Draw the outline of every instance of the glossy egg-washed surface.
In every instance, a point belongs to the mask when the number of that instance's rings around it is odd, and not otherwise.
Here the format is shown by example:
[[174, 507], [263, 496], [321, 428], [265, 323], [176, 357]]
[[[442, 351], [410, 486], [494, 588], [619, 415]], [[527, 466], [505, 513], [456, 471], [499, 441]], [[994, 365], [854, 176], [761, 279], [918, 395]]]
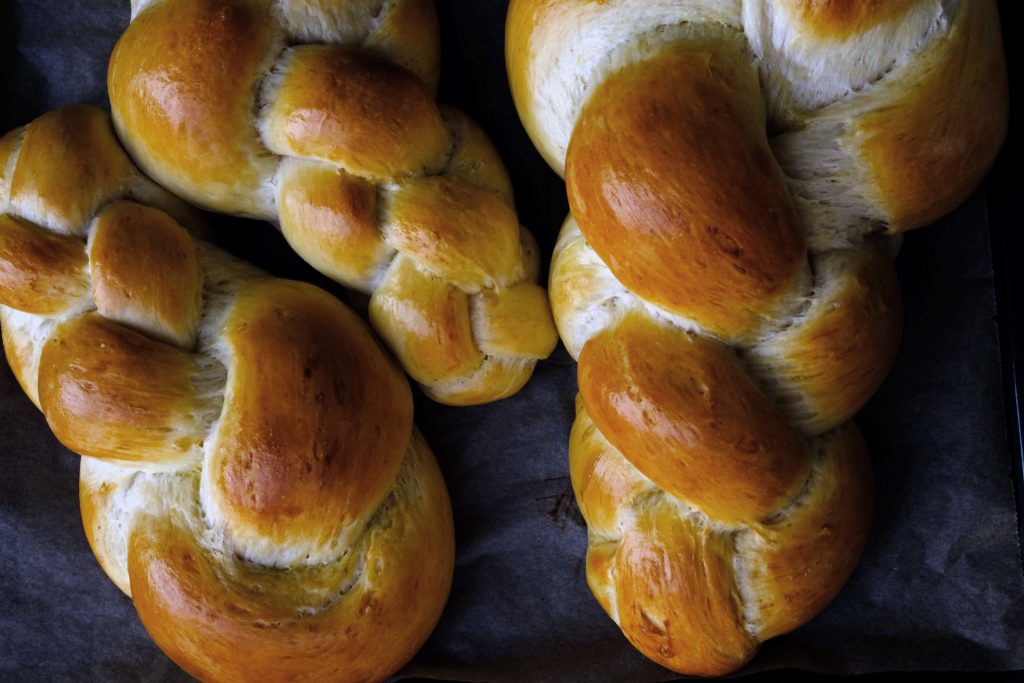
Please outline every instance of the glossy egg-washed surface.
[[380, 681], [413, 656], [438, 620], [450, 586], [454, 555], [451, 507], [436, 462], [413, 425], [410, 386], [362, 322], [336, 299], [308, 284], [275, 279], [193, 238], [182, 226], [192, 218], [189, 208], [139, 174], [120, 147], [106, 114], [88, 107], [70, 107], [46, 115], [0, 139], [0, 322], [7, 359], [20, 383], [62, 443], [82, 455], [80, 497], [84, 528], [97, 558], [111, 579], [133, 599], [143, 623], [159, 646], [186, 671], [202, 680]]
[[575, 492], [589, 528], [588, 581], [598, 600], [635, 646], [663, 666], [688, 674], [719, 675], [742, 667], [764, 640], [794, 628], [816, 615], [844, 585], [866, 540], [871, 510], [871, 473], [862, 442], [849, 420], [878, 388], [895, 356], [901, 333], [902, 305], [885, 233], [927, 225], [956, 206], [975, 188], [995, 156], [1007, 126], [1006, 75], [994, 2], [986, 0], [704, 0], [512, 0], [508, 14], [506, 50], [511, 87], [524, 124], [541, 153], [566, 180], [571, 212], [555, 250], [549, 284], [553, 311], [563, 341], [579, 362], [580, 396], [569, 452]]
[[[108, 81], [115, 125], [136, 162], [155, 179], [193, 203], [215, 210], [277, 221], [290, 245], [314, 267], [337, 281], [370, 295], [371, 322], [414, 379], [436, 400], [457, 405], [486, 402], [512, 395], [529, 379], [537, 360], [548, 356], [558, 340], [549, 305], [537, 281], [538, 257], [531, 235], [518, 224], [506, 171], [486, 135], [461, 112], [434, 103], [438, 66], [437, 20], [431, 0], [151, 0], [133, 2], [133, 20], [111, 57]], [[492, 320], [493, 302], [506, 300], [498, 308], [518, 323], [511, 325]]]

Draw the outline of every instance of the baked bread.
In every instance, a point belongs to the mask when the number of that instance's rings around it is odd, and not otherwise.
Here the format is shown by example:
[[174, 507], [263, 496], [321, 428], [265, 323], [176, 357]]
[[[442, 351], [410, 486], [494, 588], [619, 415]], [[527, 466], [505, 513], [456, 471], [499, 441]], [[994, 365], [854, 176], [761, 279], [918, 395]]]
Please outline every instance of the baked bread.
[[448, 404], [473, 404], [513, 395], [527, 381], [537, 360], [548, 356], [558, 341], [547, 298], [537, 283], [539, 263], [535, 242], [516, 217], [509, 180], [499, 157], [481, 129], [458, 110], [434, 104], [438, 73], [438, 26], [431, 0], [132, 0], [132, 22], [111, 56], [108, 83], [116, 129], [139, 166], [162, 185], [204, 208], [277, 222], [291, 246], [311, 265], [340, 283], [370, 295], [370, 322], [429, 396]]
[[664, 0], [512, 0], [508, 15], [506, 52], [511, 86], [524, 125], [544, 157], [566, 180], [571, 211], [555, 250], [549, 287], [557, 327], [571, 354], [579, 360], [579, 407], [569, 446], [575, 493], [589, 528], [588, 583], [601, 604], [635, 646], [657, 663], [686, 674], [717, 675], [737, 669], [751, 658], [761, 642], [807, 622], [833, 598], [849, 576], [867, 537], [872, 505], [869, 461], [851, 418], [876, 390], [894, 359], [901, 332], [901, 300], [891, 261], [893, 234], [930, 223], [961, 203], [983, 178], [1004, 136], [1007, 123], [1007, 86], [995, 3], [988, 0], [754, 0], [727, 2]]
[[380, 680], [399, 669], [424, 642], [442, 612], [453, 576], [454, 546], [450, 503], [437, 463], [413, 425], [409, 384], [358, 318], [334, 298], [312, 285], [276, 279], [190, 236], [178, 221], [189, 222], [190, 209], [140, 174], [117, 143], [108, 116], [99, 110], [78, 106], [52, 112], [0, 139], [0, 318], [6, 356], [18, 380], [64, 445], [81, 454], [80, 500], [84, 527], [94, 553], [111, 580], [133, 600], [143, 624], [163, 651], [189, 673], [203, 680]]

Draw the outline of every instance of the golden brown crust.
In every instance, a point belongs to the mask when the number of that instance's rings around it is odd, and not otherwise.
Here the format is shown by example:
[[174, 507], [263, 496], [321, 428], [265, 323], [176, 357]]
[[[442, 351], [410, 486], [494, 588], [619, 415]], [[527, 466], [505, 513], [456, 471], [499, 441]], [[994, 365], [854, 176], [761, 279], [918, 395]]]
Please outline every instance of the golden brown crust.
[[857, 120], [853, 132], [882, 203], [891, 233], [930, 224], [962, 203], [983, 179], [1005, 137], [1008, 123], [1008, 86], [997, 11], [994, 2], [964, 1], [949, 36], [937, 41], [918, 58], [925, 65], [918, 76], [893, 86], [895, 101]]
[[619, 603], [619, 624], [633, 645], [661, 665], [697, 675], [720, 675], [733, 671], [751, 658], [760, 643], [744, 630], [732, 589], [731, 539], [685, 517], [651, 512], [641, 515], [633, 532], [625, 537], [616, 554], [614, 575]]
[[[10, 200], [12, 212], [23, 217], [38, 211], [49, 227], [63, 233], [84, 236], [88, 220], [101, 205], [115, 196], [124, 194], [138, 173], [123, 153], [112, 134], [109, 120], [100, 110], [79, 105], [42, 115], [26, 128], [15, 168], [10, 183]], [[65, 154], [63, 141], [70, 138], [76, 141], [75, 154]]]
[[133, 21], [132, 29], [122, 36], [112, 54], [107, 81], [115, 122], [123, 138], [133, 155], [160, 183], [188, 197], [203, 193], [221, 203], [222, 210], [260, 215], [260, 207], [251, 189], [273, 173], [276, 163], [262, 148], [253, 125], [252, 98], [256, 83], [267, 66], [265, 59], [275, 38], [269, 18], [269, 3], [255, 3], [242, 0], [190, 0], [153, 3]]
[[514, 211], [513, 190], [508, 174], [497, 151], [482, 128], [465, 114], [452, 107], [441, 105], [440, 111], [454, 140], [454, 146], [445, 171], [445, 175], [485, 189], [498, 197]]
[[431, 275], [422, 272], [410, 258], [399, 256], [391, 268], [392, 272], [382, 287], [376, 291], [371, 299], [369, 314], [374, 327], [396, 354], [409, 374], [417, 381], [428, 384], [447, 377], [464, 375], [479, 367], [483, 360], [483, 355], [474, 343], [470, 321], [469, 298], [464, 292]]
[[519, 105], [531, 85], [529, 77], [529, 64], [531, 55], [530, 42], [534, 28], [541, 22], [539, 15], [541, 2], [551, 5], [551, 0], [510, 0], [505, 25], [505, 59], [510, 88], [520, 119], [527, 131], [532, 132], [534, 125], [532, 111]]
[[833, 599], [851, 574], [869, 533], [872, 506], [870, 465], [864, 445], [852, 424], [813, 440], [814, 460], [809, 486], [764, 520], [748, 526], [730, 527], [676, 501], [643, 476], [599, 431], [579, 399], [569, 454], [573, 485], [590, 532], [587, 565], [588, 582], [595, 596], [636, 647], [653, 660], [673, 670], [716, 676], [736, 669], [753, 656], [758, 642], [793, 629], [813, 617]]
[[270, 150], [278, 153], [333, 162], [351, 173], [378, 181], [404, 175], [438, 171], [443, 166], [449, 143], [447, 131], [431, 95], [422, 82], [409, 72], [389, 62], [369, 56], [365, 51], [328, 46], [302, 46], [292, 48], [266, 114], [265, 135]]
[[569, 451], [573, 485], [591, 534], [587, 560], [587, 578], [592, 590], [629, 639], [644, 654], [665, 667], [701, 675], [719, 675], [735, 669], [752, 656], [759, 642], [744, 629], [742, 604], [733, 587], [733, 530], [712, 528], [707, 518], [700, 515], [682, 517], [677, 505], [647, 479], [599, 431], [579, 400]]
[[[79, 502], [84, 532], [95, 557], [103, 570], [111, 580], [127, 597], [132, 598], [128, 575], [120, 569], [118, 559], [109, 556], [102, 539], [116, 521], [110, 519], [110, 510], [116, 503], [116, 498], [119, 488], [114, 482], [90, 480], [83, 472], [79, 480]], [[83, 465], [87, 461], [83, 458]]]
[[749, 594], [756, 596], [759, 638], [765, 639], [786, 633], [807, 622], [827, 606], [852, 574], [870, 531], [873, 503], [873, 485], [870, 461], [865, 445], [852, 422], [816, 440], [815, 445], [821, 455], [815, 467], [813, 484], [795, 506], [763, 524], [750, 536], [739, 542], [743, 551], [748, 552], [746, 580]]
[[239, 539], [257, 535], [262, 546], [272, 547], [303, 541], [316, 546], [327, 542], [380, 502], [393, 483], [412, 428], [412, 403], [408, 387], [356, 315], [320, 289], [300, 283], [275, 280], [246, 287], [239, 295], [225, 323], [224, 342], [231, 356], [225, 406], [212, 452], [205, 467], [222, 515]]
[[371, 279], [392, 250], [382, 241], [377, 228], [377, 192], [373, 184], [343, 171], [325, 166], [286, 163], [281, 173], [278, 200], [282, 232], [293, 248], [307, 261], [326, 274], [347, 281], [362, 281]]
[[167, 464], [195, 459], [201, 446], [183, 425], [190, 425], [209, 408], [196, 393], [194, 381], [200, 370], [196, 360], [188, 354], [139, 334], [95, 314], [87, 314], [58, 326], [43, 349], [40, 361], [39, 392], [40, 405], [52, 431], [64, 445], [75, 452], [95, 458]]
[[774, 510], [803, 486], [810, 466], [805, 444], [759, 391], [725, 345], [653, 323], [643, 315], [629, 314], [613, 327], [589, 341], [579, 359], [579, 382], [581, 395], [591, 417], [608, 440], [632, 463], [663, 490], [703, 510], [709, 516], [730, 523], [753, 522]]
[[[15, 273], [3, 283], [44, 292], [78, 289], [78, 306], [49, 317], [0, 305], [5, 351], [22, 386], [42, 410], [58, 439], [82, 455], [80, 501], [86, 534], [99, 562], [118, 587], [134, 598], [145, 625], [174, 660], [204, 679], [381, 680], [399, 668], [424, 641], [440, 614], [450, 586], [454, 556], [450, 505], [435, 461], [413, 427], [410, 387], [358, 317], [324, 292], [307, 284], [276, 280], [194, 239], [166, 213], [125, 200], [129, 196], [174, 205], [125, 160], [103, 115], [95, 110], [64, 110], [51, 115], [39, 135], [35, 122], [25, 129], [30, 146], [8, 146], [16, 181], [23, 168], [60, 174], [60, 166], [43, 169], [31, 153], [80, 163], [74, 144], [76, 125], [93, 126], [95, 147], [113, 155], [96, 163], [127, 167], [132, 183], [83, 184], [83, 191], [95, 199], [87, 241], [61, 219], [43, 192], [23, 217], [0, 214], [0, 274]], [[76, 206], [74, 196], [55, 198], [55, 206]], [[56, 187], [32, 178], [35, 187]]]
[[[789, 328], [771, 336], [755, 353], [760, 357], [780, 404], [790, 408], [789, 416], [806, 434], [819, 434], [836, 427], [853, 417], [875, 392], [888, 373], [900, 345], [903, 317], [899, 283], [891, 263], [873, 243], [868, 242], [859, 248], [826, 253], [815, 260], [823, 281], [809, 309]], [[798, 403], [791, 403], [794, 395], [802, 397]]]
[[130, 541], [128, 563], [134, 602], [144, 625], [159, 646], [188, 672], [203, 680], [380, 681], [407, 661], [429, 634], [440, 615], [451, 580], [454, 555], [451, 513], [442, 478], [421, 437], [416, 435], [406, 456], [407, 483], [398, 487], [381, 512], [381, 524], [367, 533], [349, 557], [327, 566], [299, 569], [300, 581], [284, 572], [269, 572], [243, 562], [233, 562], [226, 573], [220, 559], [173, 519], [147, 519], [138, 525]]
[[643, 298], [700, 323], [714, 333], [730, 338], [747, 335], [794, 285], [805, 264], [803, 240], [782, 175], [768, 148], [756, 74], [745, 55], [718, 43], [695, 41], [667, 48], [655, 58], [612, 74], [591, 96], [574, 130], [565, 166], [570, 205], [584, 235], [621, 283]]
[[576, 395], [576, 418], [573, 423], [569, 444], [569, 462], [571, 478], [576, 498], [592, 535], [604, 538], [616, 537], [621, 534], [622, 526], [621, 522], [622, 512], [636, 506], [642, 496], [657, 492], [657, 488], [610, 443], [592, 420], [581, 397]]
[[1006, 82], [994, 2], [987, 0], [789, 0], [731, 3], [660, 0], [511, 0], [507, 21], [506, 56], [512, 93], [527, 132], [555, 171], [566, 175], [571, 212], [556, 246], [549, 285], [556, 321], [570, 354], [579, 357], [580, 403], [570, 442], [570, 466], [577, 499], [588, 526], [588, 583], [600, 604], [644, 655], [682, 674], [724, 674], [743, 666], [761, 641], [800, 626], [825, 607], [848, 578], [869, 533], [872, 477], [864, 449], [849, 419], [881, 384], [899, 346], [902, 313], [896, 274], [871, 235], [886, 225], [892, 233], [932, 221], [966, 198], [991, 162], [1006, 131]]
[[[537, 120], [533, 108], [526, 105], [527, 95], [534, 87], [531, 77], [530, 65], [535, 53], [532, 44], [536, 28], [551, 22], [557, 22], [556, 16], [559, 10], [577, 2], [577, 0], [511, 0], [506, 18], [505, 33], [505, 58], [510, 87], [520, 119], [533, 140], [537, 141], [540, 124]], [[557, 170], [563, 167], [564, 159], [553, 158], [547, 150], [541, 146], [540, 150], [549, 164]]]
[[440, 59], [439, 26], [434, 3], [430, 0], [401, 0], [393, 3], [384, 20], [380, 22], [375, 32], [369, 36], [364, 45], [370, 51], [381, 55], [415, 73], [426, 85], [432, 93], [436, 94], [440, 75]]
[[[278, 220], [291, 246], [318, 270], [368, 295], [384, 285], [392, 297], [403, 285], [385, 283], [397, 251], [414, 259], [421, 270], [443, 278], [465, 298], [489, 288], [511, 288], [536, 277], [536, 254], [526, 252], [506, 171], [485, 134], [463, 114], [434, 102], [438, 63], [437, 16], [430, 0], [286, 0], [166, 0], [141, 7], [112, 56], [108, 79], [115, 119], [136, 160], [163, 184], [198, 204], [219, 211]], [[554, 329], [547, 301], [527, 296], [530, 307], [505, 307], [523, 315], [522, 325], [487, 324], [507, 337], [487, 340], [488, 348], [531, 349], [529, 353], [496, 356], [475, 378], [418, 372], [435, 377], [424, 391], [447, 403], [495, 401], [528, 379], [537, 359], [531, 354], [552, 339]], [[418, 348], [434, 349], [416, 339], [403, 340], [394, 325], [384, 336], [404, 361]], [[448, 336], [461, 344], [464, 332], [480, 326], [466, 317], [434, 337], [439, 344]], [[438, 368], [437, 355], [465, 357], [461, 347], [410, 361], [419, 368]], [[470, 335], [476, 358], [486, 353]], [[532, 331], [541, 335], [540, 343], [524, 337]]]
[[5, 358], [19, 385], [35, 406], [39, 409], [38, 385], [37, 349], [31, 336], [20, 334], [14, 331], [10, 321], [12, 310], [0, 307], [0, 331], [2, 338]]
[[194, 241], [183, 228], [162, 211], [127, 202], [119, 202], [100, 213], [92, 230], [89, 254], [94, 299], [99, 313], [108, 319], [144, 329], [152, 336], [185, 349], [193, 348], [201, 306], [203, 278]]
[[450, 379], [444, 383], [425, 388], [425, 393], [431, 398], [446, 405], [461, 406], [475, 405], [488, 400], [499, 400], [515, 395], [529, 380], [532, 374], [535, 361], [531, 358], [497, 357], [484, 356], [482, 364], [467, 375]]
[[484, 287], [507, 286], [523, 278], [523, 256], [520, 248], [519, 227], [514, 211], [486, 189], [455, 178], [443, 177], [429, 177], [411, 181], [400, 186], [395, 192], [389, 207], [390, 219], [384, 229], [389, 241], [398, 250], [413, 257], [422, 268], [466, 291], [472, 292]]
[[39, 315], [57, 315], [83, 303], [89, 295], [89, 283], [86, 273], [88, 262], [83, 247], [83, 241], [79, 238], [57, 234], [36, 228], [27, 222], [7, 215], [0, 215], [0, 304], [19, 310]]
[[545, 290], [532, 282], [523, 282], [510, 288], [502, 290], [485, 290], [474, 302], [476, 309], [474, 318], [480, 321], [475, 336], [482, 351], [488, 354], [541, 359], [548, 357], [557, 345], [558, 337], [547, 316], [547, 294]]
[[799, 23], [820, 38], [841, 39], [851, 35], [860, 34], [884, 22], [897, 21], [923, 0], [781, 0], [781, 4], [788, 7], [789, 11]]

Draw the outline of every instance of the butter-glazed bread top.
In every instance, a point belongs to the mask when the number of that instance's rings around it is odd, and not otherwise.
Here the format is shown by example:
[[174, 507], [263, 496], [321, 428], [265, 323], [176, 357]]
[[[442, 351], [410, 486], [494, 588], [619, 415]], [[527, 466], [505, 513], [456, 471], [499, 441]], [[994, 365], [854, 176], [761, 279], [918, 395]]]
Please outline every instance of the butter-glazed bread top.
[[[830, 232], [857, 226], [861, 232], [883, 222], [892, 232], [930, 223], [962, 202], [984, 176], [1004, 136], [1007, 123], [1007, 87], [996, 3], [964, 0], [899, 0], [892, 2], [839, 0], [591, 1], [518, 0], [509, 6], [507, 51], [510, 82], [520, 116], [536, 145], [554, 169], [564, 175], [568, 145], [583, 109], [608, 76], [700, 38], [733, 43], [756, 73], [760, 99], [774, 155], [783, 171], [812, 243], [836, 243]], [[709, 135], [706, 140], [709, 151], [730, 139]], [[700, 122], [706, 126], [717, 118], [711, 115]]]
[[362, 322], [336, 299], [312, 285], [276, 279], [196, 239], [181, 226], [192, 221], [192, 210], [140, 174], [117, 143], [108, 115], [88, 107], [69, 107], [48, 114], [0, 139], [0, 319], [6, 356], [18, 380], [63, 444], [82, 455], [80, 495], [84, 527], [97, 559], [117, 586], [131, 597], [148, 632], [169, 657], [199, 679], [381, 680], [411, 658], [440, 616], [450, 585], [454, 553], [450, 503], [435, 460], [413, 425], [409, 385]]
[[871, 468], [851, 418], [879, 387], [896, 355], [903, 320], [899, 287], [891, 262], [896, 233], [930, 223], [958, 205], [980, 183], [1004, 137], [1007, 123], [1006, 79], [995, 2], [945, 0], [868, 1], [840, 0], [606, 0], [513, 0], [509, 8], [506, 50], [511, 87], [525, 128], [550, 165], [565, 177], [571, 211], [555, 249], [549, 286], [555, 321], [570, 353], [579, 360], [580, 399], [569, 451], [575, 489], [590, 532], [587, 579], [602, 605], [644, 655], [676, 671], [707, 676], [736, 670], [752, 657], [760, 642], [806, 622], [829, 602], [848, 578], [868, 534]]
[[135, 161], [152, 177], [187, 200], [210, 209], [275, 221], [292, 247], [315, 268], [343, 284], [370, 295], [370, 321], [410, 373], [435, 400], [457, 404], [488, 402], [514, 394], [529, 378], [537, 360], [550, 354], [558, 340], [544, 290], [536, 284], [539, 260], [533, 237], [518, 223], [506, 170], [484, 132], [461, 112], [434, 102], [438, 73], [437, 21], [431, 0], [154, 0], [133, 2], [133, 20], [111, 56], [108, 81], [115, 125]]

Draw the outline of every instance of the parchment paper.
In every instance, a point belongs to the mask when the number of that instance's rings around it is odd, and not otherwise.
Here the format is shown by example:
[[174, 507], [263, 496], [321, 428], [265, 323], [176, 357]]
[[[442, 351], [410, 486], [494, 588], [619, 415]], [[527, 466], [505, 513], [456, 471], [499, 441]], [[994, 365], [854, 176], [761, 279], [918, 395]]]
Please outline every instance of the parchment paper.
[[[787, 666], [826, 672], [851, 673], [891, 670], [1003, 670], [1024, 668], [1024, 587], [1018, 553], [1002, 404], [986, 209], [981, 193], [935, 227], [908, 235], [898, 263], [907, 312], [905, 339], [892, 375], [857, 420], [871, 448], [877, 483], [876, 523], [857, 571], [837, 600], [810, 625], [766, 643], [746, 672]], [[416, 416], [446, 475], [455, 511], [458, 557], [450, 602], [432, 638], [402, 675], [478, 681], [659, 681], [674, 677], [634, 651], [590, 595], [584, 576], [585, 530], [571, 493], [566, 451], [576, 389], [575, 365], [561, 347], [519, 395], [494, 405], [462, 409], [441, 407], [418, 395]], [[78, 458], [60, 446], [4, 366], [0, 376], [0, 680], [186, 680], [150, 641], [127, 598], [99, 570], [81, 530], [77, 493]], [[105, 106], [106, 57], [128, 19], [128, 0], [0, 0], [0, 133], [57, 106], [78, 101]], [[465, 109], [486, 127], [510, 169], [522, 219], [549, 255], [566, 210], [564, 185], [542, 162], [519, 125], [508, 93], [502, 55], [505, 2], [440, 0], [445, 57], [441, 99]], [[307, 279], [341, 292], [295, 257], [271, 227], [258, 223], [216, 218], [223, 227], [223, 244], [279, 275]]]

